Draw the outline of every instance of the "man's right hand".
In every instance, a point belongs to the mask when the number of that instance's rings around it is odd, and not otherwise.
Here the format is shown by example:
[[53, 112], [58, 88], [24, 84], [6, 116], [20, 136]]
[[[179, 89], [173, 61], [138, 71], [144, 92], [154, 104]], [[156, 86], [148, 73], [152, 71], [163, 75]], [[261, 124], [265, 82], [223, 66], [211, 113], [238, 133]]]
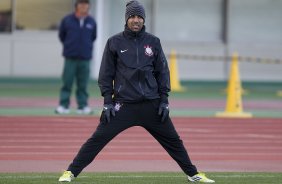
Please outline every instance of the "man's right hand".
[[111, 118], [111, 116], [115, 116], [115, 112], [114, 107], [112, 104], [104, 104], [103, 110], [104, 114], [105, 117], [107, 122], [109, 123]]

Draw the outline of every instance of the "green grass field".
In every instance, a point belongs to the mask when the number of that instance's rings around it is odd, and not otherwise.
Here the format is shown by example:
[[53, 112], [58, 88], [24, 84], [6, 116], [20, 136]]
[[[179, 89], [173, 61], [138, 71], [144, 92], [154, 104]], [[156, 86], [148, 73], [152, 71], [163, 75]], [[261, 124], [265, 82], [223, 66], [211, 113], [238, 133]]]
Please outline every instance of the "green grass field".
[[[181, 184], [188, 183], [185, 175], [181, 173], [162, 172], [144, 173], [83, 173], [76, 179], [71, 183], [78, 184], [91, 184], [89, 183], [98, 184]], [[217, 184], [282, 184], [282, 173], [229, 173], [217, 172], [219, 173], [207, 173], [209, 177], [215, 180]], [[45, 184], [55, 184], [59, 183], [58, 180], [59, 174], [50, 173], [14, 174], [6, 174], [2, 173], [0, 176], [0, 184], [32, 184], [36, 183]]]
[[[28, 98], [33, 98], [37, 100], [46, 98], [49, 99], [58, 100], [59, 96], [59, 92], [61, 85], [61, 80], [53, 78], [0, 78], [0, 99], [11, 98], [23, 99]], [[209, 99], [226, 101], [226, 94], [225, 90], [227, 85], [226, 82], [214, 81], [182, 81], [182, 85], [187, 89], [185, 92], [170, 92], [170, 100], [176, 99], [191, 100], [211, 100]], [[282, 90], [282, 82], [244, 82], [242, 85], [247, 93], [243, 95], [243, 106], [245, 101], [256, 101], [260, 102], [264, 101], [273, 102], [282, 101], [282, 97], [277, 95], [277, 92]], [[54, 115], [54, 109], [58, 102], [54, 102], [54, 106], [50, 107], [43, 107], [39, 108], [31, 107], [20, 108], [14, 107], [6, 108], [0, 107], [0, 115], [11, 115], [9, 116], [26, 115], [38, 116], [45, 115]], [[191, 109], [171, 109], [171, 116], [192, 116], [213, 117], [216, 112], [225, 110], [223, 105], [222, 108], [213, 108], [199, 109], [195, 108]], [[252, 112], [255, 117], [275, 117], [279, 118], [282, 117], [280, 110], [275, 110], [267, 108], [263, 109], [246, 109]], [[90, 99], [96, 98], [97, 99], [102, 99], [98, 86], [97, 81], [92, 80], [89, 85], [89, 91]], [[94, 115], [99, 116], [101, 108], [96, 106], [94, 109]], [[74, 87], [72, 97], [74, 96], [75, 85]], [[77, 115], [74, 111], [71, 115]]]
[[[61, 79], [49, 78], [0, 78], [0, 97], [54, 97], [58, 97], [61, 86]], [[223, 91], [227, 88], [227, 82], [215, 81], [182, 81], [182, 85], [186, 88], [186, 92], [171, 92], [170, 95], [171, 98], [180, 98], [193, 99], [198, 98], [205, 99], [225, 99], [227, 94]], [[247, 100], [253, 99], [258, 100], [264, 99], [281, 100], [281, 97], [277, 96], [278, 91], [282, 90], [282, 82], [243, 82], [242, 86], [248, 93], [242, 97]], [[97, 82], [92, 80], [89, 84], [89, 92], [91, 97], [101, 98], [101, 97]]]

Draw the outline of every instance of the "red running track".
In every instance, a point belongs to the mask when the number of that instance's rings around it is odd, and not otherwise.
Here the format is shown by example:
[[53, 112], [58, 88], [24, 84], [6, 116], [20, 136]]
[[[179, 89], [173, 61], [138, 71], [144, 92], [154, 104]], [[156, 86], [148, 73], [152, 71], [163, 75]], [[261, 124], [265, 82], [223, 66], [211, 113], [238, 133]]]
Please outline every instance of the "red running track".
[[[282, 172], [282, 119], [273, 118], [269, 119], [260, 118], [242, 119], [198, 118], [173, 118], [174, 124], [189, 153], [192, 160], [200, 170], [215, 171], [251, 171]], [[55, 117], [0, 117], [0, 172], [35, 172], [37, 171], [48, 172], [60, 171], [68, 165], [84, 142], [93, 132], [97, 126], [98, 122], [98, 117], [68, 117], [59, 116]], [[180, 171], [179, 168], [159, 144], [154, 140], [152, 136], [140, 127], [132, 127], [119, 135], [103, 149], [96, 159], [87, 169], [87, 171]]]

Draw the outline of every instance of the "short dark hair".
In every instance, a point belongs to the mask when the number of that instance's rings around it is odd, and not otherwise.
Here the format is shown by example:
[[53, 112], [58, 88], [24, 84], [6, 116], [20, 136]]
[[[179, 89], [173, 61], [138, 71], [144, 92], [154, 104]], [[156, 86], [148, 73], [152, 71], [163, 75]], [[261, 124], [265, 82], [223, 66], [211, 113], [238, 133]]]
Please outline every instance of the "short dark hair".
[[89, 0], [76, 0], [75, 5], [76, 7], [77, 5], [77, 4], [81, 3], [85, 3], [90, 4]]

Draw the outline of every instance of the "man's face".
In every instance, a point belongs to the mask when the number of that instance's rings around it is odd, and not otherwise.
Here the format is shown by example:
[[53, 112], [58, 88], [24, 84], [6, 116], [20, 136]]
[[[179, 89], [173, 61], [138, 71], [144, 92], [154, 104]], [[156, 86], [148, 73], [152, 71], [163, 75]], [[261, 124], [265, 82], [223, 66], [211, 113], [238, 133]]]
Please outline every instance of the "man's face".
[[88, 13], [90, 5], [87, 3], [78, 3], [76, 7], [76, 11], [80, 16], [84, 16], [88, 15]]
[[130, 17], [129, 18], [127, 22], [127, 25], [129, 29], [135, 32], [137, 32], [141, 30], [144, 24], [144, 19], [142, 17], [135, 15]]

